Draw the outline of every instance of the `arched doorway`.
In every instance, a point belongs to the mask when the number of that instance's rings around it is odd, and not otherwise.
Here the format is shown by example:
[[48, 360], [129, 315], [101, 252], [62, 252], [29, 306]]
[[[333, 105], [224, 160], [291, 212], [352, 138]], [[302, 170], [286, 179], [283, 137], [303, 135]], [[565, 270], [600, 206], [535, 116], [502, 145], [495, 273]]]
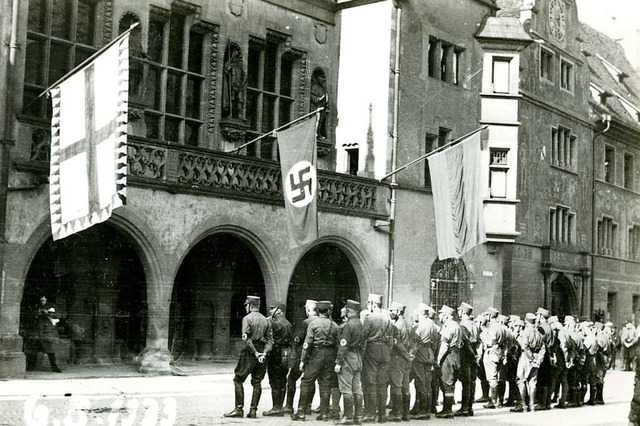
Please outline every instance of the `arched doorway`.
[[107, 224], [100, 224], [58, 241], [47, 240], [37, 252], [27, 273], [21, 306], [20, 332], [25, 340], [25, 351], [29, 351], [29, 336], [33, 322], [33, 309], [41, 295], [45, 295], [55, 308], [60, 320], [57, 326], [60, 338], [55, 351], [59, 359], [76, 363], [108, 363], [130, 361], [145, 348], [147, 316], [146, 279], [142, 264], [131, 239], [116, 228]]
[[569, 279], [563, 274], [559, 274], [557, 278], [551, 283], [551, 314], [558, 316], [562, 321], [565, 316], [577, 312], [577, 300], [573, 285]]
[[248, 294], [261, 297], [261, 313], [266, 314], [265, 286], [263, 274], [257, 259], [249, 247], [242, 239], [230, 234], [220, 233], [208, 237], [199, 242], [189, 253], [179, 269], [173, 289], [170, 312], [169, 345], [174, 360], [185, 359], [209, 360], [216, 356], [234, 355], [241, 342], [241, 321], [246, 314], [244, 303]]
[[332, 301], [335, 308], [333, 314], [334, 319], [339, 322], [340, 318], [340, 310], [344, 305], [347, 299], [359, 300], [360, 291], [356, 273], [348, 257], [338, 245], [331, 243], [324, 243], [313, 248], [303, 256], [295, 269], [290, 282], [287, 300], [287, 317], [294, 325], [305, 318], [303, 306], [307, 299], [322, 300]]
[[443, 304], [457, 309], [462, 301], [473, 305], [473, 288], [475, 284], [475, 279], [464, 263], [462, 259], [451, 258], [443, 260], [436, 259], [431, 267], [430, 276], [430, 300], [431, 306], [438, 311]]

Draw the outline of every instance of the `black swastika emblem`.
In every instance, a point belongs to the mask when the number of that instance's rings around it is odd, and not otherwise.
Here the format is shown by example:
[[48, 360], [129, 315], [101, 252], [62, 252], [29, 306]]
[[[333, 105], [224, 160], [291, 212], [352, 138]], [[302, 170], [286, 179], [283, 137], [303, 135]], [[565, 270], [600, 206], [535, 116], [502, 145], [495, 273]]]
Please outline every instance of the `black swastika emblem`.
[[305, 188], [308, 188], [309, 197], [313, 197], [313, 182], [312, 178], [304, 178], [304, 175], [309, 174], [311, 165], [304, 168], [299, 170], [298, 169], [297, 177], [298, 183], [296, 183], [296, 177], [294, 173], [289, 173], [291, 192], [298, 191], [298, 195], [294, 196], [291, 200], [293, 204], [297, 203], [304, 200], [307, 196], [307, 192]]

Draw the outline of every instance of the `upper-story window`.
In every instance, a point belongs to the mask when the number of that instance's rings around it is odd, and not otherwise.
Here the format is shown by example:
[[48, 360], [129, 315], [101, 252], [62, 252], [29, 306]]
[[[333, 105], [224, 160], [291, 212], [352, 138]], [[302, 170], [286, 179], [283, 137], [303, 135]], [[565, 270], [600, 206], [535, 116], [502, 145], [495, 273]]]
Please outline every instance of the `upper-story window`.
[[547, 81], [554, 82], [555, 56], [553, 52], [540, 46], [540, 78]]
[[612, 256], [617, 255], [616, 251], [618, 240], [618, 225], [614, 223], [612, 218], [608, 217], [604, 217], [598, 221], [597, 231], [598, 243], [598, 251], [600, 254]]
[[490, 194], [491, 198], [507, 198], [507, 176], [509, 169], [508, 155], [509, 151], [508, 149], [500, 148], [490, 148], [490, 165], [489, 163], [490, 174], [489, 178]]
[[510, 75], [511, 58], [505, 57], [493, 57], [492, 82], [492, 91], [495, 93], [510, 93], [510, 86], [511, 82]]
[[553, 165], [570, 170], [574, 170], [576, 152], [576, 137], [572, 134], [570, 129], [564, 128], [559, 126], [558, 128], [552, 128], [551, 131], [552, 140], [551, 149], [551, 160]]
[[145, 80], [144, 101], [146, 108], [145, 115], [146, 137], [174, 143], [196, 146], [200, 143], [203, 124], [201, 106], [204, 77], [203, 63], [204, 51], [204, 33], [194, 27], [192, 17], [174, 11], [169, 15], [151, 12], [149, 20], [148, 35], [148, 48], [146, 60], [147, 71]]
[[[249, 41], [246, 117], [249, 123], [249, 131], [246, 138], [251, 139], [263, 133], [268, 133], [279, 126], [291, 121], [293, 104], [293, 76], [296, 59], [293, 55], [284, 53], [284, 36], [278, 38], [277, 34], [264, 40], [253, 38]], [[269, 136], [256, 143], [247, 146], [247, 155], [268, 159], [276, 159], [278, 155], [275, 140]]]
[[574, 69], [573, 64], [561, 58], [560, 63], [560, 87], [565, 90], [572, 92], [574, 91]]
[[571, 212], [569, 208], [564, 206], [558, 206], [550, 209], [549, 234], [550, 243], [553, 245], [572, 245], [575, 241], [575, 213]]
[[27, 25], [26, 57], [23, 102], [23, 112], [28, 115], [38, 117], [50, 117], [50, 103], [44, 96], [37, 100], [34, 99], [49, 86], [92, 55], [96, 50], [96, 19], [100, 2], [93, 0], [30, 0]]
[[628, 259], [640, 260], [640, 226], [635, 225], [629, 229], [628, 238]]
[[[430, 152], [436, 148], [438, 144], [438, 136], [431, 134], [427, 134], [425, 137], [425, 153]], [[429, 163], [428, 159], [423, 161], [424, 167], [424, 187], [430, 188], [432, 185], [430, 173]]]
[[625, 153], [624, 158], [624, 179], [623, 186], [627, 189], [634, 190], [634, 156], [629, 153]]
[[461, 81], [461, 74], [462, 68], [461, 63], [463, 55], [464, 49], [451, 43], [434, 37], [430, 37], [428, 49], [428, 76], [456, 85], [460, 85]]
[[609, 183], [615, 183], [615, 148], [609, 146], [605, 146], [604, 161], [604, 180]]

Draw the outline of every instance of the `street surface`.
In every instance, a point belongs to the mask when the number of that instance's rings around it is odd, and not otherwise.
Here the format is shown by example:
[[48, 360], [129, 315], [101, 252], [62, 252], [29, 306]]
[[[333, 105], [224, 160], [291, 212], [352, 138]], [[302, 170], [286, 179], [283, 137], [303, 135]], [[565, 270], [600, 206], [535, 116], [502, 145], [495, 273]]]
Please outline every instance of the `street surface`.
[[[91, 425], [195, 426], [247, 424], [266, 425], [329, 425], [333, 422], [314, 421], [315, 415], [308, 416], [304, 423], [291, 421], [289, 417], [275, 418], [264, 418], [261, 413], [271, 408], [271, 396], [267, 379], [263, 383], [263, 391], [257, 419], [225, 419], [222, 414], [232, 409], [234, 404], [232, 373], [206, 375], [78, 379], [53, 380], [49, 379], [9, 380], [0, 382], [0, 426]], [[627, 417], [633, 390], [633, 372], [607, 372], [604, 396], [605, 405], [519, 414], [509, 412], [508, 408], [486, 410], [475, 404], [475, 417], [450, 420], [435, 419], [397, 423], [411, 425], [423, 424], [438, 425], [452, 424], [459, 425], [490, 425], [494, 426], [511, 425], [627, 425]], [[246, 413], [251, 395], [249, 379], [245, 385]], [[313, 405], [318, 406], [317, 395]]]

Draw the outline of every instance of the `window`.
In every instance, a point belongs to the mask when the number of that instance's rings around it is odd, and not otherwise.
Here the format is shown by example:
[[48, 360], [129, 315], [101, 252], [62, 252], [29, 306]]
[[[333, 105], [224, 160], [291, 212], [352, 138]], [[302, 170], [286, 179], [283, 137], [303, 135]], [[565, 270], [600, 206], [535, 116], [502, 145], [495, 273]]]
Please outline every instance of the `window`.
[[576, 137], [571, 134], [571, 130], [561, 127], [551, 129], [552, 141], [551, 148], [551, 160], [553, 165], [570, 170], [574, 169], [575, 148], [576, 144]]
[[438, 67], [440, 63], [441, 53], [442, 53], [439, 46], [440, 42], [436, 39], [430, 36], [429, 40], [428, 61], [428, 73], [429, 77], [439, 78], [440, 75]]
[[441, 127], [439, 127], [438, 143], [438, 147], [442, 147], [443, 146], [450, 142], [450, 138], [451, 130], [447, 128]]
[[492, 81], [493, 93], [510, 93], [510, 62], [511, 58], [495, 57], [493, 59]]
[[549, 236], [551, 245], [571, 245], [575, 243], [575, 213], [571, 212], [568, 207], [562, 206], [558, 206], [550, 209]]
[[637, 316], [640, 309], [640, 295], [633, 295], [632, 298], [632, 319], [634, 324], [634, 326], [637, 322], [638, 317]]
[[[438, 137], [428, 133], [425, 137], [425, 154], [430, 152], [436, 148], [438, 141]], [[432, 184], [431, 179], [430, 173], [429, 162], [426, 158], [423, 163], [424, 163], [424, 186], [430, 188]]]
[[573, 70], [573, 65], [566, 61], [561, 59], [560, 64], [560, 84], [561, 88], [568, 91], [573, 92], [574, 88], [574, 84], [573, 79], [574, 79]]
[[509, 169], [508, 164], [508, 149], [501, 149], [491, 148], [490, 153], [490, 176], [489, 181], [491, 198], [506, 198], [507, 194], [507, 173]]
[[50, 103], [44, 96], [37, 100], [35, 98], [49, 86], [92, 55], [96, 50], [96, 18], [100, 2], [91, 0], [30, 0], [29, 5], [27, 27], [26, 56], [23, 103], [23, 112], [28, 115], [38, 117], [51, 117]]
[[604, 180], [609, 183], [615, 183], [615, 149], [609, 146], [605, 146], [604, 171]]
[[554, 53], [546, 49], [541, 47], [540, 54], [540, 78], [548, 81], [553, 82], [554, 80]]
[[347, 173], [354, 176], [357, 176], [359, 168], [359, 148], [350, 148], [346, 150], [347, 154], [347, 166], [348, 168]]
[[623, 186], [627, 189], [633, 189], [634, 187], [633, 183], [634, 179], [633, 180], [634, 174], [634, 159], [633, 154], [625, 153], [624, 158], [624, 179]]
[[598, 252], [603, 255], [614, 256], [616, 255], [617, 237], [618, 239], [617, 230], [617, 224], [614, 223], [612, 218], [605, 217], [598, 222], [597, 236], [598, 238]]
[[[284, 36], [277, 34], [267, 40], [251, 39], [249, 44], [246, 117], [249, 123], [248, 140], [254, 138], [260, 134], [267, 133], [281, 125], [291, 121], [294, 98], [293, 83], [293, 77], [295, 58], [289, 54], [283, 53]], [[250, 145], [246, 154], [267, 159], [277, 159], [277, 149], [274, 138], [266, 137], [258, 143]]]
[[628, 236], [628, 258], [631, 259], [640, 261], [640, 226], [635, 225], [629, 229]]
[[608, 292], [607, 297], [607, 313], [606, 320], [617, 324], [617, 311], [618, 313], [617, 306], [617, 293], [613, 292]]
[[168, 142], [196, 146], [200, 143], [202, 126], [201, 103], [204, 80], [203, 61], [204, 51], [203, 42], [205, 35], [191, 25], [192, 17], [173, 12], [169, 18], [152, 12], [149, 19], [148, 38], [146, 88], [144, 98], [145, 110], [146, 137]]
[[464, 49], [448, 42], [443, 41], [430, 36], [428, 50], [428, 76], [459, 86], [461, 79], [461, 63]]

